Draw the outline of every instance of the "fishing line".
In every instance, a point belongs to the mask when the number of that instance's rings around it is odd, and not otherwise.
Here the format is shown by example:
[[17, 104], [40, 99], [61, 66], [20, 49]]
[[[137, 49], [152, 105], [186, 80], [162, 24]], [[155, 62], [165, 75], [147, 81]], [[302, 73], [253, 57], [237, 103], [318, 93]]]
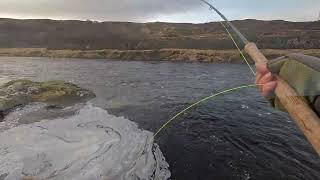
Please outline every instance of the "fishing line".
[[[161, 132], [171, 123], [177, 118], [187, 111], [196, 106], [204, 102], [221, 95], [243, 89], [257, 86], [257, 84], [251, 84], [249, 85], [240, 86], [236, 87], [227, 89], [226, 90], [215, 93], [196, 102], [192, 104], [186, 108], [179, 112], [174, 116], [171, 118], [164, 124], [159, 128], [153, 136], [153, 138], [151, 142], [153, 145], [153, 143], [155, 139], [159, 134]], [[220, 22], [222, 26], [223, 26], [234, 44], [242, 57], [251, 71], [254, 76], [256, 75], [255, 71], [254, 71], [249, 62], [241, 50], [230, 32], [226, 26], [221, 22]], [[140, 157], [143, 155], [144, 151], [143, 149], [141, 153], [141, 156], [138, 157]]]
[[178, 117], [187, 111], [201, 103], [218, 96], [221, 95], [231, 92], [237, 91], [238, 90], [252, 87], [256, 87], [258, 85], [254, 84], [251, 84], [249, 85], [240, 86], [236, 87], [227, 89], [223, 91], [221, 91], [217, 93], [215, 93], [196, 102], [184, 109], [171, 118], [163, 125], [157, 130], [153, 137], [153, 139], [165, 128], [173, 121]]
[[[227, 89], [213, 94], [198, 101], [192, 104], [186, 108], [179, 112], [171, 118], [170, 119], [166, 121], [166, 123], [161, 126], [156, 132], [153, 136], [152, 143], [154, 142], [156, 137], [169, 125], [176, 119], [187, 111], [196, 106], [202, 103], [218, 96], [223, 95], [227, 93], [234, 92], [238, 90], [244, 89], [257, 86], [257, 84], [251, 84], [249, 85], [245, 85]], [[220, 21], [221, 25], [224, 27], [230, 38], [236, 47], [240, 54], [243, 59], [244, 60], [254, 76], [256, 76], [256, 74], [249, 62], [239, 47], [239, 46], [235, 40], [227, 27]], [[145, 150], [143, 150], [140, 157], [141, 157], [144, 151]]]
[[[239, 37], [245, 44], [249, 42], [248, 41], [238, 30], [238, 29], [233, 26], [227, 19], [224, 15], [209, 3], [205, 0], [200, 0], [202, 1], [208, 5], [210, 6], [210, 10], [214, 10], [215, 11], [226, 21], [227, 25], [233, 29], [238, 35]], [[220, 21], [221, 25], [225, 28], [229, 36], [238, 50], [244, 60], [250, 69], [254, 76], [255, 76], [255, 73], [253, 69], [250, 65], [248, 61], [240, 49], [238, 45], [232, 35], [229, 31], [227, 27]]]
[[154, 143], [156, 137], [171, 123], [177, 118], [184, 113], [194, 107], [208, 100], [221, 95], [243, 89], [258, 86], [255, 84], [251, 84], [249, 85], [245, 85], [232, 88], [227, 89], [213, 94], [198, 101], [192, 104], [178, 113], [174, 116], [168, 120], [167, 119], [166, 123], [161, 126], [156, 132], [153, 136], [152, 140], [151, 140], [150, 144], [148, 142], [144, 147], [139, 154], [137, 159], [136, 159], [135, 163], [142, 157], [146, 150], [145, 148], [149, 145], [150, 145]]
[[[233, 37], [229, 30], [221, 20], [220, 23], [225, 29], [229, 36], [239, 52], [241, 56], [244, 60], [254, 76], [256, 75], [255, 71], [254, 71], [249, 62], [239, 47], [239, 46]], [[213, 10], [214, 7], [213, 7], [205, 1], [204, 2], [210, 6], [211, 6], [210, 10]], [[229, 22], [230, 26], [232, 26], [231, 22], [230, 24]], [[243, 35], [241, 34], [240, 34], [241, 36]], [[222, 13], [221, 15], [223, 16]]]
[[249, 67], [251, 71], [254, 76], [256, 75], [255, 71], [254, 71], [249, 62], [239, 47], [232, 35], [228, 29], [223, 22], [220, 21], [220, 23], [225, 29], [231, 39], [239, 52], [242, 57], [246, 63], [248, 67]]

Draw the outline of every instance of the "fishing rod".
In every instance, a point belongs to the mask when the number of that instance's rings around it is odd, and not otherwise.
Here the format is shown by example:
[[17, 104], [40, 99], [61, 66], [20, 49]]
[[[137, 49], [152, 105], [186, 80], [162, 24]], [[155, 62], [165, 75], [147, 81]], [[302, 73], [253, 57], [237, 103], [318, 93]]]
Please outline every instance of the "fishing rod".
[[[275, 93], [281, 103], [306, 137], [318, 154], [320, 156], [320, 120], [316, 113], [311, 109], [307, 102], [303, 97], [299, 96], [291, 86], [284, 80], [280, 76], [275, 75], [277, 82], [277, 86], [275, 90]], [[205, 0], [199, 0], [206, 4], [219, 15], [225, 22], [235, 33], [239, 38], [244, 45], [244, 50], [251, 58], [256, 64], [265, 64], [269, 61], [267, 59], [258, 48], [255, 43], [249, 41], [221, 12], [210, 3]]]
[[200, 0], [203, 2], [207, 4], [210, 8], [211, 9], [213, 10], [221, 16], [224, 20], [233, 30], [238, 36], [244, 44], [245, 44], [249, 43], [248, 39], [230, 22], [221, 12], [209, 3], [207, 1], [203, 0]]

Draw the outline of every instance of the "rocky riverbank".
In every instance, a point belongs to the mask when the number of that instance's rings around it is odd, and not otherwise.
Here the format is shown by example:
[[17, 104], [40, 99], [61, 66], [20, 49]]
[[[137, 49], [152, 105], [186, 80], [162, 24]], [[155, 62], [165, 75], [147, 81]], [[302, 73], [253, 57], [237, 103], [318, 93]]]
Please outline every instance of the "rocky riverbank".
[[49, 108], [58, 106], [62, 107], [66, 105], [72, 105], [76, 103], [83, 102], [95, 97], [95, 94], [89, 90], [83, 89], [74, 84], [69, 83], [62, 81], [35, 82], [27, 80], [22, 79], [8, 82], [0, 86], [0, 122], [9, 113], [16, 108], [21, 107], [33, 102], [42, 102], [47, 104]]
[[[174, 49], [140, 50], [114, 50], [110, 49], [100, 50], [50, 50], [43, 48], [0, 48], [0, 56], [4, 56], [29, 57], [41, 57], [64, 58], [73, 58], [96, 59], [124, 60], [158, 61], [192, 62], [204, 62], [227, 63], [244, 63], [238, 51], [234, 50], [207, 50], [185, 49]], [[263, 49], [262, 52], [267, 58], [271, 59], [291, 53], [301, 53], [317, 57], [320, 57], [320, 49], [310, 49], [306, 50], [300, 49], [288, 49], [284, 50], [272, 49]]]

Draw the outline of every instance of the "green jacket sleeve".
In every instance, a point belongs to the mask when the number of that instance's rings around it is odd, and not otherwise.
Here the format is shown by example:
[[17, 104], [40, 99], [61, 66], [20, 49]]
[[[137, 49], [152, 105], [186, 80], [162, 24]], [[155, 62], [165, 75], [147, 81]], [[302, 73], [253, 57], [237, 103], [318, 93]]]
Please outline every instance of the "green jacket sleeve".
[[[299, 95], [305, 98], [310, 105], [319, 116], [320, 114], [320, 59], [313, 57], [300, 54], [291, 54], [268, 62], [268, 68], [272, 73], [277, 74], [285, 80], [293, 88], [294, 88]], [[273, 106], [277, 109], [284, 111], [284, 108], [276, 97], [271, 97], [270, 100]]]

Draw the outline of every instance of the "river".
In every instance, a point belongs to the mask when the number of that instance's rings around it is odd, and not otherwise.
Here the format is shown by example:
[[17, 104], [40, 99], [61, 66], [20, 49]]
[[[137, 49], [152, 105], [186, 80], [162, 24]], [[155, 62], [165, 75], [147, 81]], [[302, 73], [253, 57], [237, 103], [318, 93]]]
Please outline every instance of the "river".
[[[229, 93], [203, 103], [185, 113], [162, 131], [154, 141], [158, 144], [167, 164], [168, 162], [172, 180], [194, 180], [229, 179], [241, 180], [256, 179], [262, 180], [279, 179], [307, 179], [314, 180], [320, 178], [320, 159], [290, 118], [284, 113], [273, 110], [265, 99], [261, 97], [255, 88], [248, 88]], [[1, 67], [0, 71], [1, 79], [12, 79], [25, 78], [38, 81], [53, 80], [63, 80], [75, 83], [96, 93], [97, 97], [89, 102], [90, 106], [106, 111], [111, 115], [136, 123], [139, 128], [150, 132], [154, 132], [171, 117], [192, 103], [215, 92], [243, 85], [247, 85], [253, 83], [253, 77], [246, 65], [232, 64], [186, 63], [160, 62], [120, 61], [71, 59], [29, 58], [0, 57]]]

